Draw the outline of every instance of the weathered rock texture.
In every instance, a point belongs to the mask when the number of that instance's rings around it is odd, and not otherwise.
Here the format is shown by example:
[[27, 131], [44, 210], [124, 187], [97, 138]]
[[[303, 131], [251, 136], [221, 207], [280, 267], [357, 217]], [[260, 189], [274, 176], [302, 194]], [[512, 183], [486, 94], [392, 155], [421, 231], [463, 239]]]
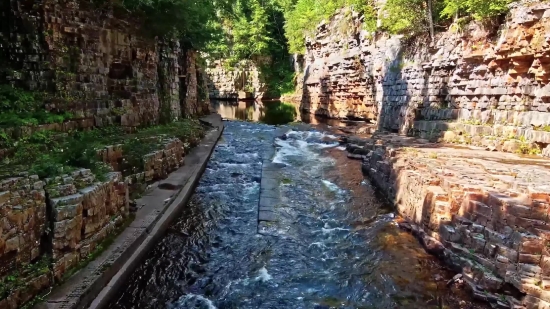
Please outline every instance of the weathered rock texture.
[[[107, 0], [106, 6], [96, 7], [89, 1], [51, 0], [35, 1], [6, 0], [0, 2], [0, 83], [7, 83], [45, 94], [44, 109], [53, 112], [70, 112], [76, 117], [63, 123], [1, 129], [16, 140], [39, 130], [47, 130], [63, 132], [113, 125], [123, 126], [132, 132], [138, 126], [154, 125], [166, 120], [171, 120], [203, 114], [209, 110], [206, 76], [198, 64], [199, 56], [195, 51], [185, 49], [176, 41], [159, 41], [140, 34], [139, 21], [118, 18]], [[100, 249], [101, 243], [127, 220], [129, 213], [129, 196], [131, 185], [161, 178], [180, 167], [187, 150], [198, 142], [202, 136], [196, 136], [184, 141], [157, 135], [152, 152], [129, 163], [119, 144], [98, 150], [98, 155], [113, 168], [113, 172], [100, 180], [88, 170], [79, 170], [60, 177], [40, 179], [27, 173], [9, 172], [0, 175], [0, 271], [0, 308], [17, 308], [57, 281]], [[9, 152], [0, 149], [0, 161]]]
[[[399, 212], [408, 222], [401, 225], [412, 230], [421, 240], [428, 250], [438, 255], [461, 272], [476, 297], [494, 303], [499, 308], [547, 308], [550, 304], [550, 270], [548, 262], [550, 255], [548, 249], [550, 237], [549, 221], [550, 189], [550, 162], [542, 160], [522, 159], [512, 154], [488, 153], [481, 149], [469, 148], [444, 147], [421, 140], [394, 135], [376, 135], [371, 139], [350, 139], [347, 148], [350, 157], [363, 159], [363, 170], [382, 191], [390, 201], [396, 204]], [[506, 292], [506, 284], [511, 285], [528, 296]]]
[[[378, 135], [368, 140], [353, 139], [348, 146], [349, 158], [364, 160], [363, 170], [394, 204], [406, 221], [403, 226], [413, 231], [422, 241], [428, 250], [440, 256], [462, 273], [476, 297], [490, 301], [498, 308], [550, 308], [550, 228], [550, 185], [550, 164], [546, 161], [521, 158], [512, 154], [488, 152], [484, 150], [550, 155], [550, 36], [550, 4], [528, 1], [514, 4], [506, 21], [488, 30], [473, 21], [460, 32], [449, 31], [438, 34], [432, 45], [427, 37], [407, 39], [382, 33], [371, 34], [361, 28], [360, 16], [343, 12], [319, 27], [316, 36], [307, 41], [299, 95], [302, 111], [333, 118], [362, 118], [376, 122], [380, 131], [392, 131], [401, 135]], [[465, 148], [445, 146], [429, 142], [449, 142], [473, 145]], [[516, 290], [516, 294], [507, 292], [510, 286]]]
[[2, 277], [11, 270], [30, 263], [35, 260], [43, 253], [40, 245], [40, 241], [46, 227], [46, 201], [44, 187], [44, 182], [40, 180], [35, 176], [28, 177], [27, 176], [4, 179], [0, 181], [0, 218], [1, 222], [0, 235], [0, 277]]
[[262, 99], [266, 90], [265, 82], [263, 81], [261, 72], [256, 63], [269, 60], [263, 59], [258, 59], [254, 61], [242, 61], [233, 68], [228, 69], [221, 60], [210, 61], [207, 65], [206, 71], [208, 82], [207, 81], [209, 97], [213, 99], [237, 99], [239, 96], [239, 92], [246, 92], [251, 94], [255, 99]]
[[[83, 128], [115, 124], [132, 127], [158, 123], [162, 117], [179, 118], [204, 112], [208, 107], [207, 97], [196, 95], [205, 92], [196, 90], [203, 87], [204, 77], [196, 78], [199, 73], [196, 66], [198, 54], [182, 49], [178, 42], [160, 42], [140, 34], [139, 21], [124, 20], [117, 17], [110, 6], [96, 8], [91, 2], [81, 1], [45, 0], [40, 2], [7, 0], [2, 2], [2, 18], [0, 36], [0, 58], [5, 69], [0, 75], [0, 82], [9, 82], [32, 90], [49, 92], [50, 97], [45, 103], [45, 109], [53, 111], [69, 111], [77, 116], [73, 126]], [[66, 126], [60, 125], [55, 129], [62, 129]]]
[[[182, 166], [184, 157], [192, 147], [196, 146], [204, 136], [204, 132], [200, 131], [184, 140], [162, 136], [155, 136], [139, 141], [154, 146], [155, 149], [141, 157], [125, 155], [123, 145], [108, 146], [98, 150], [98, 156], [114, 170], [100, 180], [88, 169], [77, 170], [62, 176], [41, 180], [36, 176], [21, 176], [0, 180], [0, 260], [2, 264], [0, 275], [0, 282], [4, 286], [12, 283], [6, 278], [14, 276], [18, 280], [12, 289], [4, 289], [0, 299], [0, 308], [16, 308], [28, 301], [55, 282], [63, 280], [67, 273], [87, 260], [89, 256], [100, 250], [102, 243], [127, 221], [130, 213], [129, 195], [152, 181], [165, 178], [172, 172]], [[26, 273], [20, 271], [34, 268], [38, 263], [45, 264], [39, 271]]]
[[46, 190], [49, 201], [53, 240], [52, 245], [53, 271], [56, 278], [61, 279], [64, 273], [77, 265], [82, 260], [95, 251], [98, 245], [118, 226], [126, 219], [129, 213], [127, 194], [127, 183], [123, 181], [121, 173], [111, 173], [107, 175], [107, 180], [102, 182], [96, 180], [93, 174], [88, 170], [79, 170], [65, 176], [46, 180]]
[[360, 19], [354, 14], [339, 14], [329, 22], [319, 26], [316, 36], [307, 42], [307, 52], [304, 58], [303, 84], [299, 93], [303, 111], [333, 118], [361, 118], [377, 121], [380, 129], [403, 133], [429, 135], [435, 138], [443, 137], [443, 132], [449, 130], [447, 122], [461, 122], [466, 124], [491, 126], [495, 124], [508, 127], [516, 139], [524, 139], [536, 145], [542, 151], [548, 146], [548, 135], [544, 131], [550, 131], [550, 96], [549, 92], [550, 48], [550, 8], [548, 4], [535, 2], [530, 4], [515, 3], [505, 24], [488, 30], [473, 22], [460, 32], [449, 31], [438, 34], [433, 44], [426, 44], [430, 38], [422, 37], [405, 40], [401, 37], [378, 33], [374, 35], [362, 29]]

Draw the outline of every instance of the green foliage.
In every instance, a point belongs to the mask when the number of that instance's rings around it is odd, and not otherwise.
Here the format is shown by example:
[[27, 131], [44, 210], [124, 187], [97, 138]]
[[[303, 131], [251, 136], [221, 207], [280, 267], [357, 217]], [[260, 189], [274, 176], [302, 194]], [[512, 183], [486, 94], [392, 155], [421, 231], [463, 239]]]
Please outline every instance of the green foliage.
[[219, 27], [216, 26], [217, 17], [216, 12], [222, 7], [226, 5], [226, 0], [222, 1], [200, 0], [123, 0], [120, 4], [124, 9], [133, 13], [138, 16], [143, 25], [142, 30], [154, 36], [179, 39], [185, 47], [189, 47], [200, 50], [206, 46], [211, 40], [219, 35]]
[[288, 41], [290, 53], [298, 53], [303, 54], [305, 50], [305, 37], [313, 34], [320, 22], [324, 20], [328, 21], [339, 9], [346, 7], [351, 8], [364, 16], [364, 25], [367, 30], [372, 31], [376, 30], [376, 18], [377, 14], [372, 1], [368, 0], [299, 0], [295, 1], [289, 0], [280, 0], [281, 5], [284, 9], [286, 22], [285, 23], [285, 31]]
[[265, 103], [265, 113], [261, 121], [265, 123], [273, 125], [284, 124], [292, 122], [296, 119], [297, 113], [296, 108], [293, 104], [281, 103], [280, 104], [274, 103]]
[[508, 12], [508, 5], [515, 0], [493, 0], [489, 1], [485, 0], [443, 0], [443, 7], [439, 15], [444, 18], [453, 18], [458, 16], [471, 15], [477, 20], [481, 20], [502, 14]]
[[73, 118], [73, 115], [67, 112], [59, 114], [48, 112], [44, 108], [41, 95], [40, 95], [7, 85], [0, 85], [0, 109], [3, 113], [0, 113], [0, 126], [4, 127], [35, 126], [41, 124], [60, 123], [66, 120]]
[[21, 89], [15, 88], [10, 85], [5, 85], [0, 85], [0, 109], [4, 112], [8, 111], [15, 113], [23, 113], [34, 112], [39, 106], [36, 96], [32, 93], [25, 91]]
[[49, 266], [51, 262], [51, 257], [47, 256], [44, 256], [34, 263], [29, 264], [24, 266], [9, 273], [0, 280], [0, 300], [2, 300], [9, 296], [11, 293], [19, 289], [26, 287], [31, 281], [27, 279], [33, 279], [39, 276], [50, 273], [50, 269]]
[[[79, 168], [86, 168], [91, 170], [99, 180], [103, 180], [103, 176], [112, 169], [102, 162], [101, 158], [97, 155], [97, 150], [108, 145], [123, 144], [124, 152], [140, 170], [143, 166], [141, 162], [143, 155], [160, 148], [161, 137], [176, 137], [187, 143], [186, 147], [197, 143], [203, 135], [204, 130], [198, 121], [192, 120], [186, 120], [142, 129], [133, 134], [126, 134], [121, 127], [112, 127], [100, 128], [89, 131], [74, 131], [67, 134], [50, 131], [38, 131], [17, 141], [9, 140], [12, 147], [12, 154], [0, 164], [0, 172], [27, 171], [42, 178], [58, 176]], [[0, 131], [0, 143], [2, 140], [2, 131]]]
[[295, 74], [290, 66], [284, 61], [279, 61], [269, 65], [265, 65], [260, 68], [262, 75], [266, 81], [268, 90], [266, 94], [267, 97], [275, 98], [280, 97], [285, 94], [292, 94], [295, 90], [295, 81], [296, 79]]
[[388, 0], [383, 8], [382, 16], [382, 28], [387, 31], [394, 34], [404, 34], [410, 32], [417, 32], [423, 30], [426, 24], [426, 17], [425, 0]]

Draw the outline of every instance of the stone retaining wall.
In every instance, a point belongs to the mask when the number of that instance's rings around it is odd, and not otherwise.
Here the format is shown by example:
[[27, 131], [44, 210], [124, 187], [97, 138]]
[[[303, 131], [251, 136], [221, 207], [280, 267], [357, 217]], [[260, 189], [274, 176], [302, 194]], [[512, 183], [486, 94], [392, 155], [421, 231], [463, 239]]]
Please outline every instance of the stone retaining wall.
[[0, 232], [0, 277], [4, 277], [7, 273], [13, 269], [19, 268], [35, 260], [43, 253], [43, 249], [40, 244], [41, 238], [46, 229], [46, 201], [44, 187], [44, 182], [40, 180], [37, 176], [22, 176], [5, 179], [0, 181], [0, 219], [1, 223]]
[[53, 229], [52, 251], [53, 265], [53, 271], [56, 279], [60, 280], [65, 272], [73, 267], [77, 266], [80, 261], [86, 259], [109, 234], [128, 217], [129, 209], [127, 194], [127, 183], [123, 181], [121, 173], [109, 173], [106, 181], [97, 181], [92, 173], [88, 170], [79, 170], [70, 174], [46, 180], [46, 191], [48, 195]]
[[[130, 169], [125, 157], [123, 145], [114, 145], [98, 150], [98, 155], [115, 170], [105, 175], [105, 179], [99, 180], [90, 170], [82, 169], [58, 177], [41, 180], [36, 176], [24, 176], [5, 179], [0, 182], [0, 219], [3, 223], [0, 241], [0, 260], [2, 264], [0, 279], [5, 281], [8, 275], [26, 280], [21, 282], [3, 298], [0, 294], [0, 308], [16, 308], [28, 301], [55, 282], [60, 282], [68, 272], [77, 267], [99, 248], [103, 241], [127, 220], [130, 214], [129, 193], [152, 181], [166, 178], [169, 174], [182, 166], [186, 154], [199, 143], [204, 133], [190, 138], [184, 142], [177, 138], [167, 138], [163, 136], [156, 136], [148, 138], [158, 149], [143, 156], [140, 161], [142, 165]], [[27, 273], [20, 271], [38, 263], [45, 258], [51, 258], [43, 270], [37, 273]]]

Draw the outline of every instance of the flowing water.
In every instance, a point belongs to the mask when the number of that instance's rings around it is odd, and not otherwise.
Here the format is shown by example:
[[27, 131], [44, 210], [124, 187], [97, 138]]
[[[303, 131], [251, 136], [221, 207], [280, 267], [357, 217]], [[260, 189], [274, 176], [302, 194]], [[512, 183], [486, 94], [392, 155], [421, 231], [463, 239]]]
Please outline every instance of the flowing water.
[[[132, 275], [126, 287], [112, 303], [110, 308], [293, 308], [442, 308], [441, 302], [447, 302], [446, 308], [482, 308], [461, 297], [449, 296], [448, 291], [442, 291], [445, 280], [452, 276], [423, 251], [412, 237], [397, 228], [393, 214], [385, 209], [375, 197], [368, 183], [354, 176], [361, 167], [344, 162], [336, 137], [313, 130], [293, 130], [291, 125], [284, 130], [291, 130], [286, 140], [276, 138], [282, 129], [270, 125], [237, 121], [225, 123], [226, 128], [191, 201], [163, 238]], [[281, 204], [276, 207], [278, 221], [258, 227], [258, 209], [262, 162], [265, 158], [285, 166], [280, 171]], [[278, 150], [272, 155], [274, 145]]]

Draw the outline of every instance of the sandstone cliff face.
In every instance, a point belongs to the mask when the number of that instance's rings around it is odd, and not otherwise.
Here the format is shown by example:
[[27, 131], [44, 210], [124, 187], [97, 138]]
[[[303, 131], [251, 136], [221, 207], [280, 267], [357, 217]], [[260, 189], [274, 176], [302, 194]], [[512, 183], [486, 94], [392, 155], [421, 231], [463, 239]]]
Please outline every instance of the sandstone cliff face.
[[185, 50], [176, 42], [161, 42], [143, 35], [138, 21], [118, 19], [111, 6], [95, 7], [91, 2], [48, 0], [33, 2], [9, 0], [2, 3], [2, 19], [0, 35], [0, 56], [6, 69], [0, 72], [0, 82], [9, 82], [32, 90], [48, 92], [53, 97], [45, 102], [46, 110], [69, 111], [77, 116], [73, 126], [82, 128], [112, 124], [132, 127], [157, 123], [162, 116], [176, 118], [202, 112], [207, 108], [206, 96], [197, 98], [198, 87], [202, 87], [203, 78], [197, 79], [198, 72], [196, 68], [197, 53]]
[[[205, 75], [197, 64], [199, 56], [195, 51], [183, 49], [178, 42], [163, 42], [140, 35], [137, 21], [125, 20], [116, 17], [111, 7], [95, 7], [88, 1], [23, 1], [8, 0], [0, 2], [0, 83], [8, 83], [34, 91], [48, 93], [44, 103], [44, 109], [50, 111], [71, 112], [76, 117], [63, 123], [1, 129], [3, 133], [10, 135], [15, 139], [27, 136], [38, 130], [68, 131], [113, 125], [123, 126], [132, 132], [136, 127], [156, 124], [161, 121], [204, 114], [209, 108]], [[181, 166], [189, 144], [176, 138], [154, 137], [160, 139], [158, 149], [144, 156], [136, 174], [128, 173], [121, 164], [125, 158], [120, 145], [114, 145], [98, 150], [98, 156], [115, 170], [102, 181], [88, 169], [78, 170], [59, 177], [40, 179], [25, 172], [5, 171], [0, 176], [0, 272], [0, 308], [17, 308], [63, 277], [70, 270], [89, 257], [114, 230], [122, 225], [129, 218], [129, 191], [133, 185], [161, 178]], [[4, 151], [0, 150], [0, 160], [4, 160]]]
[[206, 69], [207, 83], [208, 87], [209, 97], [215, 99], [237, 99], [239, 96], [239, 92], [247, 92], [252, 94], [253, 98], [262, 99], [266, 89], [260, 70], [257, 64], [268, 60], [264, 59], [256, 59], [253, 61], [241, 61], [233, 68], [229, 69], [223, 65], [223, 61], [219, 60], [214, 60], [209, 62]]
[[434, 43], [429, 45], [429, 38], [423, 37], [406, 40], [401, 37], [379, 33], [374, 35], [363, 30], [359, 17], [348, 13], [341, 13], [329, 22], [319, 26], [316, 36], [308, 41], [304, 65], [302, 90], [299, 94], [303, 111], [334, 118], [360, 118], [377, 121], [381, 129], [433, 138], [442, 137], [444, 131], [453, 130], [448, 126], [448, 122], [459, 122], [476, 127], [470, 130], [482, 130], [479, 126], [500, 126], [499, 132], [505, 132], [537, 144], [543, 152], [549, 141], [548, 127], [550, 123], [550, 86], [548, 82], [550, 66], [550, 5], [537, 2], [514, 4], [506, 22], [497, 28], [488, 30], [473, 22], [463, 30], [439, 33]]
[[[407, 226], [424, 241], [424, 245], [461, 271], [476, 297], [490, 301], [496, 308], [550, 308], [549, 217], [550, 191], [546, 161], [537, 160], [542, 165], [530, 165], [509, 154], [496, 154], [468, 148], [450, 148], [429, 143], [442, 141], [482, 146], [488, 150], [550, 155], [550, 4], [528, 1], [514, 4], [505, 22], [489, 30], [473, 22], [460, 31], [449, 31], [438, 34], [433, 44], [425, 37], [409, 39], [380, 33], [372, 35], [361, 29], [360, 17], [344, 12], [319, 27], [316, 36], [307, 42], [307, 52], [304, 63], [302, 90], [298, 93], [303, 111], [334, 118], [360, 118], [377, 122], [379, 131], [390, 131], [401, 134], [375, 134], [372, 139], [351, 141], [347, 148], [351, 157], [363, 159], [363, 170], [389, 199], [396, 204], [399, 214], [408, 221]], [[506, 286], [512, 286], [526, 295], [498, 296]]]

